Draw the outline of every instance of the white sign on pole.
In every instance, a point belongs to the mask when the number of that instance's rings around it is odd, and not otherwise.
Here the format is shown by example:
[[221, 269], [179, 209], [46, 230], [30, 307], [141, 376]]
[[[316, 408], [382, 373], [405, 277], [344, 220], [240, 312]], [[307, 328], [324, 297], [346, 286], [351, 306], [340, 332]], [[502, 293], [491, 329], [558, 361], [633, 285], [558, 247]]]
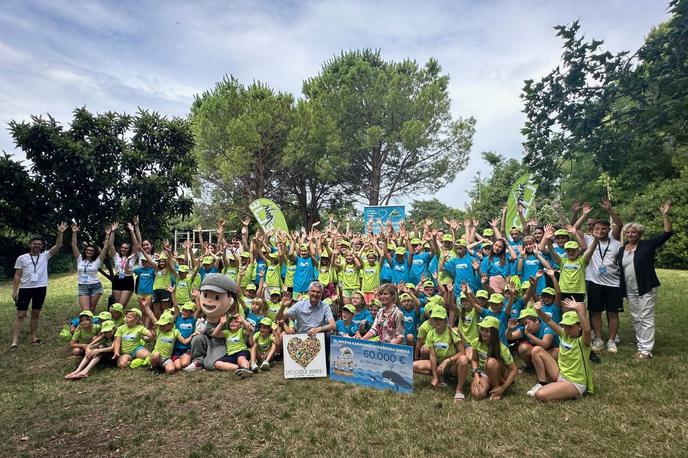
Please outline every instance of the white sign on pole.
[[319, 333], [311, 337], [306, 334], [285, 334], [283, 337], [284, 378], [302, 378], [327, 377], [324, 333]]

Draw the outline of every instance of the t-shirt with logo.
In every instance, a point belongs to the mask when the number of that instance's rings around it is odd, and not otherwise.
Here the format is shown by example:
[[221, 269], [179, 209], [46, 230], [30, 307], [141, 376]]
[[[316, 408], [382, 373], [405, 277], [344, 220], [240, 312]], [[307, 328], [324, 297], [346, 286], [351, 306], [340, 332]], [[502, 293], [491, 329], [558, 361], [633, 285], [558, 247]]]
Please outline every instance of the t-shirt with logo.
[[449, 275], [454, 284], [454, 295], [459, 297], [461, 293], [462, 283], [465, 282], [475, 292], [480, 286], [478, 277], [476, 274], [472, 265], [473, 257], [467, 254], [462, 257], [456, 256], [445, 261], [442, 271]]
[[87, 285], [101, 283], [97, 276], [98, 270], [101, 264], [100, 257], [92, 260], [84, 260], [81, 255], [77, 259], [77, 268], [78, 284], [83, 284]]
[[594, 390], [591, 370], [589, 358], [592, 347], [584, 345], [582, 336], [575, 338], [570, 337], [562, 330], [559, 336], [560, 340], [559, 347], [558, 365], [560, 371], [560, 375], [568, 381], [586, 386], [588, 393], [592, 394]]
[[179, 337], [180, 333], [178, 329], [174, 328], [169, 331], [159, 331], [157, 335], [155, 344], [153, 350], [155, 352], [159, 352], [162, 359], [171, 358], [175, 344]]
[[28, 253], [22, 255], [17, 258], [14, 267], [16, 269], [21, 269], [21, 275], [19, 289], [46, 287], [48, 283], [48, 262], [51, 256], [50, 251], [44, 251], [35, 256]]
[[379, 260], [372, 267], [366, 259], [360, 271], [360, 276], [362, 280], [362, 291], [365, 293], [370, 293], [376, 290], [380, 285], [380, 275], [382, 264]]
[[346, 337], [354, 337], [359, 328], [357, 324], [352, 321], [349, 325], [346, 325], [344, 321], [340, 319], [336, 323], [336, 335]]
[[417, 284], [421, 281], [421, 276], [426, 275], [427, 277], [428, 268], [431, 260], [433, 256], [433, 254], [429, 252], [422, 251], [419, 253], [414, 253], [413, 260], [409, 275], [409, 282]]
[[90, 330], [80, 324], [76, 329], [72, 335], [71, 342], [75, 342], [79, 344], [87, 344], [91, 342], [94, 338], [94, 337], [98, 335], [100, 331], [100, 326], [93, 324], [91, 325]]
[[[617, 261], [618, 254], [622, 246], [620, 242], [614, 238], [610, 233], [607, 241], [599, 241], [597, 247], [593, 252], [592, 256], [586, 270], [586, 280], [601, 285], [613, 287], [620, 287], [620, 272]], [[594, 240], [592, 236], [585, 234], [585, 242], [590, 246]]]
[[478, 326], [478, 322], [481, 320], [476, 310], [472, 307], [468, 311], [459, 314], [459, 329], [461, 333], [465, 338], [467, 343], [472, 341], [478, 338], [479, 331]]
[[142, 295], [153, 295], [153, 288], [155, 277], [155, 268], [148, 266], [150, 267], [138, 267], [134, 269], [134, 273], [138, 276], [138, 287], [137, 294]]
[[266, 334], [264, 337], [261, 333], [257, 331], [253, 334], [253, 338], [258, 348], [259, 352], [263, 353], [267, 353], [272, 345], [275, 341], [274, 335], [271, 333]]
[[[470, 343], [474, 350], [478, 352], [479, 360], [479, 369], [484, 371], [486, 363], [488, 356], [488, 348], [486, 343], [477, 339]], [[507, 366], [511, 365], [513, 362], [513, 358], [507, 346], [500, 342], [500, 356], [503, 363]]]
[[[297, 256], [295, 266], [294, 264], [293, 285], [294, 291], [303, 293], [308, 291], [309, 284], [316, 278], [316, 269], [313, 260], [310, 256], [304, 257]], [[288, 273], [289, 271], [289, 265], [288, 267]]]
[[166, 290], [169, 286], [174, 285], [173, 274], [166, 269], [159, 269], [155, 271], [155, 277], [153, 286], [153, 290]]
[[[175, 319], [175, 329], [177, 329], [182, 337], [187, 338], [194, 332], [196, 321], [196, 317], [192, 316], [185, 318], [180, 313]], [[181, 342], [181, 341], [177, 340], [174, 345], [174, 350], [187, 350], [191, 347]]]
[[223, 335], [226, 340], [227, 355], [232, 355], [239, 352], [243, 351], [248, 350], [245, 340], [245, 335], [243, 326], [235, 331], [227, 330], [223, 330]]
[[143, 336], [149, 335], [149, 331], [144, 326], [140, 324], [130, 328], [126, 324], [118, 327], [114, 337], [121, 337], [120, 353], [124, 354], [128, 354], [138, 347], [144, 345]]
[[417, 330], [419, 325], [420, 319], [420, 315], [415, 306], [410, 311], [403, 307], [400, 307], [403, 315], [404, 323], [404, 335], [405, 337], [410, 334], [415, 337], [417, 334]]
[[565, 293], [586, 294], [585, 274], [586, 270], [586, 265], [583, 255], [573, 260], [570, 260], [564, 256], [561, 260], [559, 284], [563, 296]]
[[359, 287], [359, 281], [360, 277], [359, 272], [359, 268], [353, 263], [346, 263], [339, 273], [338, 275], [341, 285], [342, 289], [353, 290], [357, 290]]
[[424, 342], [424, 345], [434, 349], [437, 358], [437, 362], [440, 363], [444, 360], [456, 354], [457, 353], [456, 344], [462, 339], [456, 331], [446, 327], [443, 333], [439, 334], [435, 328], [430, 329]]

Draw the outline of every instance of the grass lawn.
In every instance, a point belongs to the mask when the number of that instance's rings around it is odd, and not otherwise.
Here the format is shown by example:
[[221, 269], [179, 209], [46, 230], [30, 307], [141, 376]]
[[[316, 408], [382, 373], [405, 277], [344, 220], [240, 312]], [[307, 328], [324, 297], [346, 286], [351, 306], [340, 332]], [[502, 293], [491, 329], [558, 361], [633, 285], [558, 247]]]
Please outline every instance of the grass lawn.
[[431, 390], [428, 377], [415, 377], [413, 396], [371, 390], [322, 380], [283, 380], [280, 366], [247, 380], [238, 380], [230, 373], [203, 372], [156, 375], [146, 370], [95, 370], [89, 378], [75, 383], [62, 378], [77, 363], [68, 357], [67, 343], [57, 337], [65, 318], [76, 313], [75, 275], [52, 277], [38, 335], [48, 342], [39, 346], [28, 345], [28, 318], [18, 351], [9, 352], [10, 328], [15, 312], [7, 281], [0, 286], [0, 400], [0, 422], [5, 432], [0, 445], [0, 456], [142, 456], [159, 455], [202, 457], [237, 455], [417, 456], [421, 455], [658, 456], [688, 456], [688, 397], [685, 390], [688, 383], [688, 335], [679, 328], [687, 318], [688, 272], [663, 270], [659, 298], [655, 359], [648, 361], [633, 361], [634, 337], [629, 313], [622, 314], [619, 354], [612, 357], [602, 353], [603, 364], [594, 366], [595, 394], [578, 401], [541, 405], [524, 394], [536, 380], [532, 374], [521, 375], [501, 402], [468, 401], [456, 407], [452, 402], [452, 389]]

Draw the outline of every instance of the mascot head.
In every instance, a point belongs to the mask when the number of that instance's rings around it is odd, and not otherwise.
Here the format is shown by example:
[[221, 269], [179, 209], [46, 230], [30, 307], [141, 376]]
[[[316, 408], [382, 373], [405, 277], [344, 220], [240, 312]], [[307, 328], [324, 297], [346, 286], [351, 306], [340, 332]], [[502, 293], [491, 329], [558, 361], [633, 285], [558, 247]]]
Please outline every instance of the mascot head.
[[235, 281], [222, 274], [216, 273], [210, 273], [205, 276], [200, 288], [200, 295], [201, 309], [210, 322], [218, 322], [221, 316], [227, 313], [234, 304], [236, 300], [237, 285]]

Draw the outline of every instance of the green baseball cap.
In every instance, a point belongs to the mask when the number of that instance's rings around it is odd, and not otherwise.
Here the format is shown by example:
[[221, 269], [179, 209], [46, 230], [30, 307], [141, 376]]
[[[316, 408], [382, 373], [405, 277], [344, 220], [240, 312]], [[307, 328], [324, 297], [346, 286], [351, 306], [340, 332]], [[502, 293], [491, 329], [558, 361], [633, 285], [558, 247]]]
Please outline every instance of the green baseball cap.
[[413, 283], [407, 283], [405, 284], [406, 288], [411, 289], [416, 289], [416, 285]]
[[487, 247], [491, 247], [493, 244], [494, 243], [488, 240], [484, 240], [482, 243], [481, 248]]
[[554, 288], [550, 287], [546, 287], [541, 291], [541, 295], [544, 294], [550, 295], [552, 296], [556, 296], [556, 292]]
[[180, 265], [178, 271], [184, 273], [188, 273], [190, 270], [188, 265]]
[[404, 293], [400, 295], [400, 300], [410, 300], [412, 299], [409, 293]]
[[443, 306], [445, 305], [445, 301], [443, 297], [439, 295], [433, 295], [429, 300], [429, 302], [432, 302], [438, 305]]
[[93, 313], [89, 310], [84, 310], [79, 313], [79, 317], [84, 316], [86, 316], [92, 318], [94, 317]]
[[250, 253], [245, 251], [240, 254], [240, 257], [245, 258], [250, 258]]
[[395, 254], [398, 255], [402, 255], [406, 254], [406, 248], [404, 247], [397, 247], [395, 250]]
[[128, 310], [127, 309], [127, 313], [131, 313], [130, 312], [134, 313], [140, 318], [142, 318], [142, 311], [138, 308], [132, 308]]
[[325, 258], [329, 259], [330, 258], [330, 254], [327, 252], [323, 252], [322, 254], [321, 252], [320, 258]]
[[574, 325], [580, 322], [577, 312], [573, 311], [567, 311], [562, 315], [562, 319], [560, 323], [562, 325]]
[[538, 318], [538, 315], [534, 308], [527, 307], [522, 310], [521, 311], [518, 317], [518, 321], [527, 317]]
[[343, 310], [347, 311], [353, 314], [355, 314], [355, 308], [352, 304], [348, 304], [343, 306]]
[[370, 305], [377, 305], [378, 307], [382, 305], [379, 299], [372, 299], [370, 303], [372, 304]]
[[569, 241], [565, 243], [564, 248], [565, 250], [572, 249], [579, 249], [579, 245], [578, 242], [574, 241]]
[[101, 323], [100, 329], [101, 333], [109, 332], [113, 330], [115, 328], [115, 324], [114, 322], [110, 320], [106, 320]]
[[422, 240], [418, 238], [413, 238], [410, 243], [412, 244], [410, 245], [418, 245], [422, 244]]
[[347, 247], [351, 247], [351, 243], [348, 241], [344, 239], [342, 239], [339, 243], [340, 246], [343, 245]]
[[272, 328], [273, 324], [273, 321], [268, 317], [263, 317], [259, 322], [259, 324], [267, 326], [271, 328]]
[[565, 229], [557, 229], [554, 234], [556, 236], [563, 236], [570, 237], [570, 233]]
[[489, 228], [483, 231], [483, 236], [487, 237], [495, 235], [494, 234], [494, 230]]
[[103, 311], [98, 314], [98, 318], [102, 321], [112, 320], [112, 316], [110, 312], [106, 311]]
[[281, 293], [280, 288], [278, 287], [271, 287], [267, 289], [270, 296], [275, 295], [280, 295]]
[[215, 259], [211, 256], [205, 256], [202, 260], [202, 264], [213, 264], [215, 261]]
[[444, 234], [442, 237], [442, 241], [445, 242], [453, 242], [453, 238], [451, 234]]
[[493, 327], [491, 328], [499, 329], [500, 327], [500, 322], [496, 317], [492, 316], [485, 316], [478, 324], [479, 326], [483, 328], [488, 328]]
[[481, 290], [483, 289], [476, 291], [475, 296], [477, 298], [482, 298], [487, 299], [489, 298], [489, 294], [487, 290]]
[[164, 253], [163, 253], [158, 256], [157, 261], [166, 260], [168, 259], [167, 255]]
[[522, 290], [526, 290], [530, 287], [530, 283], [529, 281], [525, 281], [521, 283], [520, 289]]
[[464, 294], [466, 293], [461, 292], [460, 295], [460, 300], [466, 299], [468, 297]]
[[110, 306], [110, 311], [123, 312], [124, 310], [124, 308], [122, 304], [120, 303], [115, 303]]
[[455, 242], [455, 246], [462, 247], [467, 247], [467, 243], [465, 239], [459, 239]]
[[430, 318], [434, 318], [445, 319], [447, 318], [447, 313], [445, 308], [443, 307], [436, 307], [438, 306], [434, 307], [430, 315]]
[[171, 324], [170, 316], [167, 314], [162, 314], [160, 318], [155, 324], [158, 326], [162, 326], [166, 325]]
[[435, 286], [433, 281], [431, 280], [427, 280], [423, 282], [423, 287], [433, 287]]
[[256, 286], [252, 283], [250, 283], [243, 289], [247, 290], [251, 290], [255, 291], [257, 290]]
[[494, 293], [489, 297], [488, 302], [502, 304], [504, 300], [504, 296], [502, 294], [498, 293]]
[[190, 301], [187, 301], [189, 302], [185, 302], [182, 306], [181, 309], [184, 310], [192, 311], [192, 312], [196, 310], [196, 306], [194, 302]]

